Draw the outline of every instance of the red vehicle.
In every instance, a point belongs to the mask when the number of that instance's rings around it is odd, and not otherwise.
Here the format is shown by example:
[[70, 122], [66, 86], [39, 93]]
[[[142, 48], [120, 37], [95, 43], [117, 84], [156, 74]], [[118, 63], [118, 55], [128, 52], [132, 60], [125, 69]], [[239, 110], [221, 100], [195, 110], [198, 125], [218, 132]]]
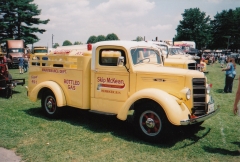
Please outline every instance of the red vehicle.
[[20, 57], [24, 57], [25, 52], [24, 45], [24, 41], [22, 40], [7, 40], [6, 43], [6, 50], [7, 54], [6, 55], [7, 59], [7, 63], [9, 68], [18, 67], [18, 65], [19, 61], [18, 61]]
[[[13, 90], [16, 86], [17, 85], [22, 85], [22, 87], [25, 83], [25, 79], [12, 79], [12, 77], [8, 70], [8, 68], [7, 64], [3, 63], [0, 63], [0, 96], [8, 98], [12, 96], [12, 92]], [[1, 62], [3, 61], [1, 60], [0, 60]]]

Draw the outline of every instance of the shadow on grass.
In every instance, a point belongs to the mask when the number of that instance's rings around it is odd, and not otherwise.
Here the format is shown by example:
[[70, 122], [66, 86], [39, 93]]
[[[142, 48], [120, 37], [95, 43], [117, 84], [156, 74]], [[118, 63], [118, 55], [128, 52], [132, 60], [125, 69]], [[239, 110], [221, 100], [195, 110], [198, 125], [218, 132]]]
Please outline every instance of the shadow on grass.
[[[27, 110], [23, 110], [28, 114], [40, 118], [51, 121], [61, 121], [72, 124], [71, 125], [84, 127], [84, 128], [96, 133], [111, 132], [111, 134], [119, 138], [129, 141], [158, 147], [165, 148], [169, 148], [175, 145], [176, 143], [185, 139], [189, 139], [191, 142], [190, 144], [182, 146], [181, 148], [186, 147], [193, 144], [197, 142], [205, 136], [210, 132], [210, 130], [200, 126], [196, 127], [173, 127], [169, 133], [169, 137], [160, 143], [149, 143], [142, 140], [138, 138], [134, 131], [133, 125], [130, 122], [118, 120], [115, 116], [97, 114], [88, 112], [89, 111], [74, 108], [66, 107], [68, 108], [63, 108], [63, 112], [61, 116], [57, 119], [53, 119], [46, 117], [43, 111], [39, 108], [32, 108]], [[200, 137], [195, 135], [200, 131], [205, 131], [204, 135]]]
[[218, 93], [223, 93], [223, 89], [216, 89], [215, 92]]
[[207, 152], [217, 154], [227, 155], [234, 156], [240, 156], [240, 152], [237, 150], [233, 151], [225, 149], [220, 148], [216, 148], [205, 146], [202, 148]]

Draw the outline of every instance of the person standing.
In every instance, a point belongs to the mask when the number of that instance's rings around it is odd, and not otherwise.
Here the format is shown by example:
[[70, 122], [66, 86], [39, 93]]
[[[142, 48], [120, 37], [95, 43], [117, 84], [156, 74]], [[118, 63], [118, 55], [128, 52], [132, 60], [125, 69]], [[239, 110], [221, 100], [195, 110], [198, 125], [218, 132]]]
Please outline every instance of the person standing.
[[24, 72], [27, 72], [28, 70], [28, 64], [29, 58], [28, 60], [27, 54], [24, 58], [24, 62], [23, 66]]
[[[233, 75], [233, 80], [235, 78], [236, 74], [236, 66], [235, 59], [233, 58], [229, 58], [233, 61], [231, 61], [233, 65], [234, 69], [233, 67], [233, 73], [232, 71]], [[233, 85], [233, 81], [231, 85], [230, 84], [230, 89], [232, 89]]]
[[20, 74], [23, 74], [23, 69], [24, 59], [25, 58], [21, 57], [19, 59], [19, 70]]
[[226, 71], [225, 83], [224, 92], [225, 93], [232, 93], [232, 87], [234, 76], [235, 78], [234, 71], [235, 71], [234, 66], [232, 62], [232, 59], [228, 58], [228, 60], [227, 67], [222, 69], [222, 71]]

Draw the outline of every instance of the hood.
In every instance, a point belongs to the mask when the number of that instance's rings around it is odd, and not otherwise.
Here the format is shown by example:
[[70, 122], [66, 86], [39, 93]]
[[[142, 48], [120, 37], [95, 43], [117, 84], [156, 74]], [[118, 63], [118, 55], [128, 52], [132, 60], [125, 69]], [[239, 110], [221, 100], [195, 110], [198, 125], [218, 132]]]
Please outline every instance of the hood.
[[147, 64], [139, 64], [136, 66], [134, 66], [134, 71], [140, 74], [140, 73], [151, 74], [162, 75], [167, 75], [172, 76], [177, 75], [188, 76], [194, 75], [194, 77], [204, 77], [204, 75], [203, 73], [196, 70], [196, 71], [185, 69], [176, 68], [170, 67], [165, 67], [161, 65]]
[[23, 57], [23, 53], [10, 53], [8, 54], [12, 57]]
[[165, 57], [165, 59], [179, 59], [192, 60], [194, 59], [194, 57], [188, 54], [183, 54], [185, 55], [169, 55], [168, 54], [168, 58], [166, 58], [167, 56], [167, 55], [163, 56]]
[[195, 70], [191, 70], [176, 68], [159, 66], [143, 65], [141, 66], [134, 67], [134, 71], [136, 72], [137, 79], [136, 90], [139, 90], [147, 88], [154, 88], [162, 90], [174, 96], [179, 97], [180, 95], [180, 91], [186, 87], [192, 89], [191, 84], [192, 86], [192, 79], [195, 78], [205, 78], [204, 72], [200, 72]]

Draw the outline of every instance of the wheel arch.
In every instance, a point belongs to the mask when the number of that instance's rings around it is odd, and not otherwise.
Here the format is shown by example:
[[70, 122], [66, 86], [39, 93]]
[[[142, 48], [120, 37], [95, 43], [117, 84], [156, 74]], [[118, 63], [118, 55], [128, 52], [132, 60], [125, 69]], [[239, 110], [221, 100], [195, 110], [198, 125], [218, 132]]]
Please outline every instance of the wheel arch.
[[128, 98], [118, 113], [117, 118], [121, 120], [126, 120], [127, 118], [128, 112], [130, 109], [133, 110], [137, 110], [137, 104], [141, 104], [143, 102], [147, 102], [152, 101], [156, 102], [159, 106], [161, 106], [167, 117], [170, 123], [174, 125], [180, 125], [180, 121], [183, 119], [187, 119], [190, 113], [188, 109], [184, 103], [178, 104], [177, 100], [178, 99], [164, 91], [158, 89], [152, 88], [148, 88], [150, 89], [144, 89], [137, 92]]
[[39, 84], [32, 90], [31, 95], [32, 97], [36, 97], [32, 99], [34, 100], [41, 99], [45, 91], [49, 90], [52, 91], [57, 101], [57, 106], [59, 107], [66, 106], [66, 98], [64, 92], [60, 86], [56, 82], [52, 81], [47, 81], [43, 82]]

